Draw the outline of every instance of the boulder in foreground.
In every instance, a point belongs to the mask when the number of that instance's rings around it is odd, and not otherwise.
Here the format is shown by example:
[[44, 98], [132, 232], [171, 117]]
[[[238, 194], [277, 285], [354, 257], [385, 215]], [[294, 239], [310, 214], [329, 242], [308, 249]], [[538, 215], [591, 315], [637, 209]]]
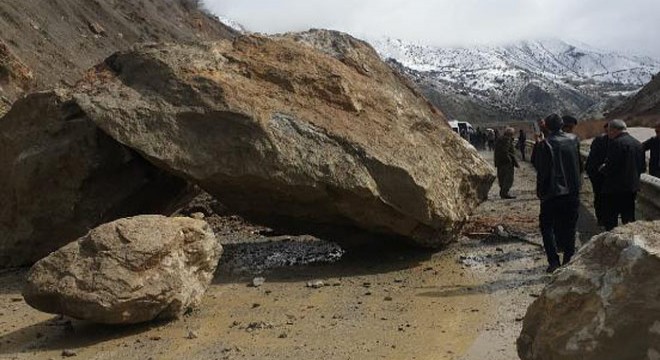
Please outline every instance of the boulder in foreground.
[[660, 359], [660, 221], [634, 223], [597, 236], [584, 247], [569, 266], [559, 271], [537, 300], [530, 307], [525, 318], [522, 332], [518, 340], [518, 353], [522, 360], [565, 360], [640, 359], [653, 360]]
[[169, 319], [178, 317], [188, 310], [198, 306], [213, 277], [222, 249], [206, 222], [189, 218], [170, 218], [154, 215], [122, 219], [100, 226], [78, 240], [64, 247], [36, 263], [30, 271], [23, 295], [29, 305], [44, 312], [67, 315], [78, 319], [107, 324], [132, 324], [158, 319]]
[[270, 38], [254, 35], [239, 37], [235, 40], [199, 45], [146, 45], [114, 56], [93, 71], [73, 90], [76, 102], [83, 112], [111, 137], [134, 149], [155, 165], [198, 184], [231, 209], [262, 223], [275, 226], [283, 218], [319, 223], [354, 226], [380, 233], [403, 235], [424, 245], [437, 246], [453, 240], [473, 209], [485, 198], [494, 178], [490, 165], [446, 125], [446, 119], [384, 62], [368, 44], [343, 34], [325, 30]]

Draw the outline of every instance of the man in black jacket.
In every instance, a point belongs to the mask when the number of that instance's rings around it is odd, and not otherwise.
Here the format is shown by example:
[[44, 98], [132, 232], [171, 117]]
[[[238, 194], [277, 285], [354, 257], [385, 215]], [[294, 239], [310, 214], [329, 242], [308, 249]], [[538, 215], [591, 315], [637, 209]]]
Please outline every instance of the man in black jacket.
[[606, 123], [604, 127], [605, 133], [593, 139], [590, 149], [589, 155], [586, 162], [586, 171], [591, 182], [594, 196], [594, 204], [595, 214], [599, 225], [604, 225], [604, 212], [602, 202], [602, 193], [603, 175], [599, 170], [605, 161], [609, 140], [607, 132], [608, 124]]
[[635, 207], [636, 195], [640, 188], [640, 177], [646, 166], [642, 144], [628, 133], [626, 123], [622, 120], [611, 120], [608, 126], [609, 143], [604, 164], [600, 166], [600, 171], [603, 175], [602, 193], [603, 195], [604, 223], [606, 230], [613, 230], [618, 224], [618, 219], [621, 214], [622, 223], [626, 224], [635, 221]]
[[656, 136], [648, 140], [643, 143], [643, 149], [646, 153], [646, 151], [650, 151], [649, 173], [652, 176], [660, 178], [660, 121], [658, 121], [655, 126]]
[[565, 133], [561, 130], [563, 123], [562, 118], [554, 113], [545, 119], [545, 125], [549, 132], [549, 136], [535, 146], [534, 166], [537, 171], [537, 195], [541, 201], [541, 208], [539, 219], [543, 241], [549, 265], [547, 272], [552, 273], [560, 266], [560, 260], [557, 251], [558, 246], [564, 249], [563, 263], [567, 264], [575, 253], [575, 233], [578, 216], [579, 200], [579, 194], [581, 185], [580, 176], [580, 164], [579, 141], [575, 135]]

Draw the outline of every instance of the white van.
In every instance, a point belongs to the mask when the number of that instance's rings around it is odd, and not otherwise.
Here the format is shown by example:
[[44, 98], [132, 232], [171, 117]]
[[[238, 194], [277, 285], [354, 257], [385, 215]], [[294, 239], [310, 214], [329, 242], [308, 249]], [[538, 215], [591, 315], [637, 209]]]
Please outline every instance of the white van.
[[462, 137], [467, 140], [469, 141], [471, 136], [475, 133], [475, 131], [472, 125], [468, 122], [464, 122], [456, 120], [449, 120], [448, 123], [454, 132], [458, 133]]

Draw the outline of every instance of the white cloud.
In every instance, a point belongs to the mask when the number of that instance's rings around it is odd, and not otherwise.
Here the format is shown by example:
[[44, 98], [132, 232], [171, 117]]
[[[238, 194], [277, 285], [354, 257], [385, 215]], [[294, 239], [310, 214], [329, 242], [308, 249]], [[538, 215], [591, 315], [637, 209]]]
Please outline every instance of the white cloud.
[[555, 38], [578, 40], [595, 46], [652, 55], [660, 58], [660, 41], [656, 38], [660, 32], [660, 0], [447, 0], [425, 1], [403, 0], [344, 0], [324, 1], [302, 0], [203, 0], [212, 12], [232, 18], [253, 31], [268, 33], [305, 30], [311, 28], [328, 28], [348, 32], [359, 37], [378, 37], [383, 35], [442, 46], [499, 43], [509, 42], [522, 39]]

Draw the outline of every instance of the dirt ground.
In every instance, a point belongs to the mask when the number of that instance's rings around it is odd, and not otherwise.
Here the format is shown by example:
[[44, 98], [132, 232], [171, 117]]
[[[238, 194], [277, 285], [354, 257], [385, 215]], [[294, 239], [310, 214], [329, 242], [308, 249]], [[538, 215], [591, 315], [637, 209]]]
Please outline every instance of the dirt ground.
[[[538, 202], [534, 194], [534, 175], [528, 163], [524, 163], [517, 175], [513, 191], [519, 197], [514, 200], [499, 200], [497, 184], [491, 190], [491, 199], [480, 207], [459, 242], [439, 252], [417, 249], [398, 243], [386, 242], [368, 243], [346, 248], [340, 260], [333, 263], [247, 271], [225, 266], [220, 268], [201, 308], [178, 321], [125, 327], [101, 326], [38, 312], [27, 305], [20, 294], [27, 270], [10, 271], [0, 274], [0, 359], [57, 359], [74, 356], [83, 359], [398, 359], [517, 360], [515, 345], [526, 309], [549, 279], [537, 229]], [[586, 239], [595, 231], [592, 217], [585, 211], [581, 221], [581, 239]], [[494, 225], [503, 224], [512, 236], [489, 235]], [[342, 251], [327, 244], [320, 247], [338, 259]], [[249, 252], [235, 252], [234, 261], [256, 254]], [[258, 287], [251, 286], [255, 276], [264, 277], [265, 283]], [[225, 256], [238, 249], [228, 242]]]

